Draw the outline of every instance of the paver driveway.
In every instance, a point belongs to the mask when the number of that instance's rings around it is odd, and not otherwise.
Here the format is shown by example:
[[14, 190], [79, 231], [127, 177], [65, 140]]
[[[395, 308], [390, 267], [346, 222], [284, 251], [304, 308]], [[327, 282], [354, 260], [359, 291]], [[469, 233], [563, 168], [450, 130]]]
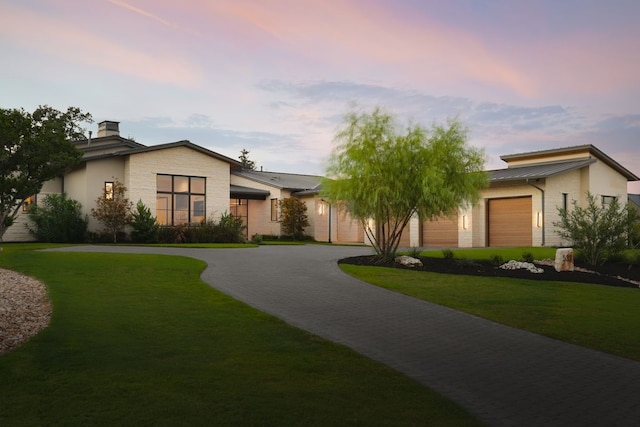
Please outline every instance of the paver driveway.
[[95, 246], [62, 248], [67, 251], [155, 253], [190, 256], [209, 263], [201, 278], [213, 287], [291, 324], [333, 341], [344, 344], [358, 352], [388, 365], [449, 397], [492, 426], [640, 426], [640, 363], [568, 344], [494, 323], [477, 317], [398, 294], [356, 280], [342, 273], [334, 261], [343, 257], [369, 253], [369, 248], [308, 245], [304, 246], [265, 246], [253, 249], [197, 249]]

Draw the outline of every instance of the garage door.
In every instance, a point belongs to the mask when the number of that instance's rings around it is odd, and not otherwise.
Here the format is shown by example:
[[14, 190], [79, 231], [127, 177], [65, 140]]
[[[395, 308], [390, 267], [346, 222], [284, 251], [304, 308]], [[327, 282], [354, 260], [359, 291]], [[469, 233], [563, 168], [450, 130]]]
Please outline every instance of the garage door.
[[532, 246], [532, 197], [526, 197], [495, 199], [490, 199], [488, 205], [488, 246], [499, 247], [528, 246]]
[[422, 244], [425, 247], [443, 247], [447, 248], [452, 247], [458, 247], [458, 218], [457, 215], [453, 217], [440, 217], [430, 221], [423, 221]]

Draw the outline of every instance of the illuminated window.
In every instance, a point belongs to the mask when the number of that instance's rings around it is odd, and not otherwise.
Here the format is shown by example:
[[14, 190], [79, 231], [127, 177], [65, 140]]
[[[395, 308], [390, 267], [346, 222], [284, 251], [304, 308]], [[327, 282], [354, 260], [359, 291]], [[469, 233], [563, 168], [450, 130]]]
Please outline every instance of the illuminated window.
[[105, 182], [104, 189], [104, 195], [106, 200], [113, 200], [114, 196], [114, 183], [112, 182]]
[[180, 175], [173, 175], [157, 174], [157, 185], [156, 211], [157, 221], [162, 225], [198, 224], [205, 220], [206, 216], [206, 178]]
[[35, 195], [33, 196], [27, 197], [24, 201], [22, 208], [22, 210], [24, 213], [28, 212], [30, 206], [36, 204], [36, 197]]

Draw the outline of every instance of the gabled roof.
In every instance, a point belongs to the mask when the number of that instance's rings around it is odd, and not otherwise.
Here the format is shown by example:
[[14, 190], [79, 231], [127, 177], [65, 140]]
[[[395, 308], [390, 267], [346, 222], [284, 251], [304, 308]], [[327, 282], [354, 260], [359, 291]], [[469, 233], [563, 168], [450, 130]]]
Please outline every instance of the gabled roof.
[[233, 159], [207, 149], [198, 145], [194, 144], [187, 140], [182, 140], [180, 141], [151, 146], [145, 146], [122, 153], [126, 155], [157, 151], [167, 149], [178, 147], [186, 147], [198, 152], [228, 163], [234, 167], [242, 168], [242, 163]]
[[489, 171], [489, 179], [491, 183], [514, 181], [532, 179], [540, 179], [550, 177], [558, 174], [585, 167], [596, 162], [594, 158], [588, 158], [570, 161], [552, 162], [544, 164], [536, 164], [520, 166], [514, 166], [509, 168]]
[[638, 181], [640, 178], [593, 145], [589, 144], [583, 145], [545, 150], [507, 155], [500, 156], [500, 158], [508, 163], [511, 161], [535, 158], [540, 158], [542, 163], [546, 157], [550, 159], [559, 155], [584, 153], [588, 155], [596, 158], [609, 166], [625, 177], [629, 181]]
[[269, 172], [250, 170], [233, 170], [231, 174], [241, 177], [260, 183], [272, 186], [276, 188], [288, 190], [295, 192], [297, 191], [312, 190], [318, 187], [318, 186], [322, 177], [314, 175], [308, 175], [287, 173]]
[[[118, 136], [103, 137], [104, 140], [114, 140], [111, 142], [94, 143], [95, 139], [89, 144], [79, 148], [85, 153], [82, 160], [84, 161], [110, 157], [125, 156], [141, 153], [150, 152], [178, 147], [186, 147], [216, 159], [229, 163], [232, 168], [241, 168], [242, 164], [240, 162], [185, 140], [151, 146], [146, 146]], [[91, 154], [92, 151], [100, 151], [96, 154]]]

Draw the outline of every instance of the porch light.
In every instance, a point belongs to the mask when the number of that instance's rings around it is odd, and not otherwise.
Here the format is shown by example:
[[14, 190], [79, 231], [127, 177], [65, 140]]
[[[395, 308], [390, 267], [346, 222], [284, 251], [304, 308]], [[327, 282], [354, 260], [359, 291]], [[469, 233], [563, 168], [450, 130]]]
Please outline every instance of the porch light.
[[462, 226], [465, 231], [468, 228], [467, 223], [467, 216], [465, 215], [463, 215], [462, 220]]
[[320, 216], [324, 215], [325, 209], [324, 202], [319, 202], [318, 205], [317, 211]]
[[538, 211], [537, 213], [537, 217], [536, 224], [538, 228], [541, 228], [542, 224], [542, 212]]

